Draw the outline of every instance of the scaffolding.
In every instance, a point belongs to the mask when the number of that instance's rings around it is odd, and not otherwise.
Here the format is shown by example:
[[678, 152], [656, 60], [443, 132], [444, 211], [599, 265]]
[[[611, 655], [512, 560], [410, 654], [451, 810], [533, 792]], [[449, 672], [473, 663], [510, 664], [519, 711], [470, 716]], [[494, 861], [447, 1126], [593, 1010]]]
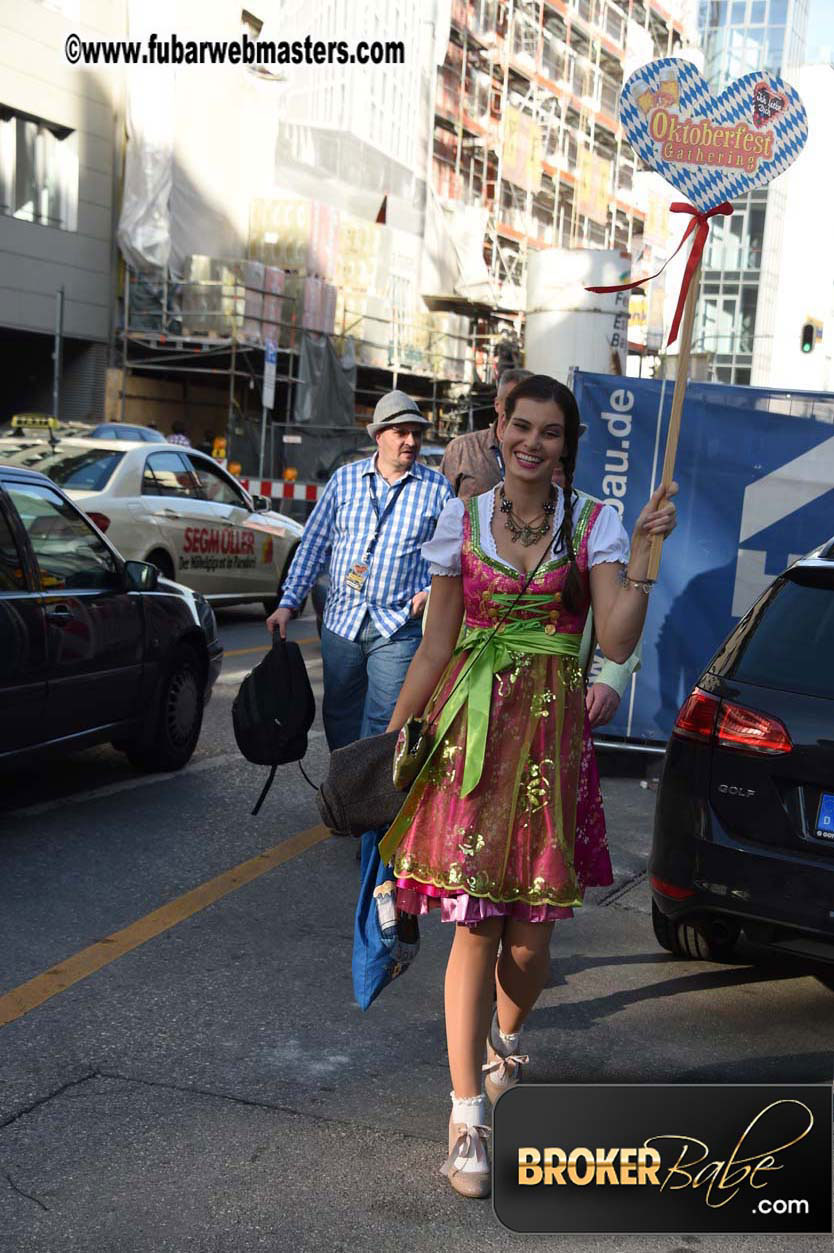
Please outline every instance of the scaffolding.
[[[493, 387], [503, 342], [521, 337], [521, 317], [454, 296], [430, 298], [430, 314], [454, 314], [467, 322], [463, 336], [423, 320], [418, 324], [399, 313], [390, 319], [351, 308], [349, 299], [340, 298], [338, 325], [327, 331], [305, 325], [297, 299], [282, 295], [280, 320], [270, 324], [277, 338], [275, 370], [276, 396], [265, 445], [261, 430], [266, 344], [244, 328], [243, 297], [218, 280], [178, 281], [163, 272], [148, 276], [125, 266], [118, 332], [120, 378], [116, 413], [108, 415], [124, 422], [136, 419], [128, 410], [131, 378], [142, 376], [181, 380], [186, 404], [189, 383], [201, 381], [214, 388], [216, 406], [223, 394], [227, 458], [243, 474], [280, 478], [286, 468], [283, 446], [305, 432], [325, 439], [329, 431], [343, 443], [359, 445], [378, 398], [394, 387], [407, 390], [429, 414], [438, 436], [445, 439], [480, 424], [479, 391]], [[353, 425], [297, 420], [297, 407], [304, 382], [298, 369], [306, 336], [329, 341], [339, 359], [351, 358], [355, 364]], [[200, 333], [190, 327], [188, 309], [199, 308]]]
[[[507, 304], [523, 307], [528, 257], [532, 250], [548, 247], [598, 247], [633, 252], [642, 233], [644, 214], [635, 202], [632, 183], [638, 165], [616, 119], [630, 20], [642, 26], [651, 38], [655, 57], [669, 55], [684, 38], [684, 25], [654, 0], [630, 0], [624, 5], [605, 0], [454, 0], [447, 58], [438, 75], [433, 151], [433, 175], [436, 192], [448, 202], [482, 206], [489, 210], [485, 247], [492, 283]], [[589, 199], [582, 175], [589, 170], [608, 183], [606, 198]]]

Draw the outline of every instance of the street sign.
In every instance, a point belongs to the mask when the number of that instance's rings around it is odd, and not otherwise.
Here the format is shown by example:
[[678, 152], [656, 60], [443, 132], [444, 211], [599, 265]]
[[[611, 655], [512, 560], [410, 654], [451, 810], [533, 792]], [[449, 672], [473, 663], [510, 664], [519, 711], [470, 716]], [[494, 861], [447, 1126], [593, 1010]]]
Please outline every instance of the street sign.
[[274, 408], [277, 355], [277, 345], [272, 341], [265, 341], [265, 364], [262, 397], [263, 408], [270, 410]]

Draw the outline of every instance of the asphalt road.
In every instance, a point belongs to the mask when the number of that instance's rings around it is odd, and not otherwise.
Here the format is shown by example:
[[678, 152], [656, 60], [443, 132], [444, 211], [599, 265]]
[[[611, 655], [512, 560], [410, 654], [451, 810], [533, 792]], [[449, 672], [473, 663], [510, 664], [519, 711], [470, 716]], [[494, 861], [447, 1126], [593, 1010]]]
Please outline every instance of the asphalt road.
[[[316, 1250], [483, 1248], [686, 1250], [829, 1250], [831, 1236], [513, 1236], [498, 1225], [489, 1204], [459, 1200], [440, 1176], [448, 1104], [442, 1013], [442, 972], [450, 934], [435, 918], [425, 925], [419, 960], [364, 1016], [352, 1002], [349, 962], [356, 867], [354, 842], [320, 837], [312, 794], [296, 766], [283, 767], [259, 817], [248, 815], [266, 773], [238, 757], [229, 712], [239, 682], [267, 642], [260, 611], [240, 609], [220, 617], [226, 658], [192, 763], [177, 775], [142, 777], [111, 749], [95, 749], [0, 777], [0, 1022], [0, 1156], [0, 1253]], [[831, 1082], [833, 995], [800, 964], [757, 960], [751, 949], [725, 967], [680, 961], [659, 950], [652, 935], [644, 870], [654, 797], [639, 784], [647, 761], [602, 764], [615, 882], [554, 933], [551, 980], [525, 1035], [532, 1082]], [[320, 664], [312, 619], [293, 623], [320, 698]], [[318, 719], [305, 766], [314, 780], [326, 770], [326, 748]]]

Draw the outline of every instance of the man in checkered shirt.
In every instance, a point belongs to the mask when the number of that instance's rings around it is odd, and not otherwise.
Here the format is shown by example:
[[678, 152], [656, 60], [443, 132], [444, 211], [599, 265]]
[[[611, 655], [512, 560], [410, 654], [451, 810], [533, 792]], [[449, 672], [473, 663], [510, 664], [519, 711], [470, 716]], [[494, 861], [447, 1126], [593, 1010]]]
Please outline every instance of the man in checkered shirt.
[[430, 425], [411, 398], [397, 389], [380, 398], [368, 429], [378, 445], [375, 456], [339, 468], [332, 476], [307, 523], [301, 542], [283, 586], [278, 609], [267, 619], [267, 628], [285, 638], [288, 621], [299, 611], [320, 572], [329, 564], [330, 586], [325, 607], [321, 637], [324, 688], [323, 717], [328, 744], [331, 750], [386, 729], [409, 665], [421, 639], [421, 618], [431, 579], [419, 548], [433, 535], [440, 512], [453, 493], [445, 476], [418, 461], [423, 432]]
[[191, 442], [186, 433], [184, 424], [180, 421], [174, 421], [172, 428], [172, 432], [167, 438], [168, 443], [191, 447]]

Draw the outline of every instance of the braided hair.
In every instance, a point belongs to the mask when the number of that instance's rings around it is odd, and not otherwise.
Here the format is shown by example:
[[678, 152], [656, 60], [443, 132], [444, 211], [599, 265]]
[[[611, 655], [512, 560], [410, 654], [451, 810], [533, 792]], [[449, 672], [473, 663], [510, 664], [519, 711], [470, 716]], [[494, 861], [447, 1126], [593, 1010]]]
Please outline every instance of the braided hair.
[[573, 544], [573, 508], [574, 498], [573, 479], [577, 456], [580, 421], [577, 403], [570, 389], [550, 376], [536, 374], [517, 384], [510, 393], [505, 402], [506, 419], [509, 421], [519, 400], [526, 398], [537, 401], [553, 402], [558, 406], [564, 419], [565, 433], [562, 461], [564, 476], [564, 507], [562, 521], [553, 545], [553, 553], [566, 552], [570, 563], [562, 598], [563, 606], [571, 613], [579, 613], [584, 609], [585, 598]]

